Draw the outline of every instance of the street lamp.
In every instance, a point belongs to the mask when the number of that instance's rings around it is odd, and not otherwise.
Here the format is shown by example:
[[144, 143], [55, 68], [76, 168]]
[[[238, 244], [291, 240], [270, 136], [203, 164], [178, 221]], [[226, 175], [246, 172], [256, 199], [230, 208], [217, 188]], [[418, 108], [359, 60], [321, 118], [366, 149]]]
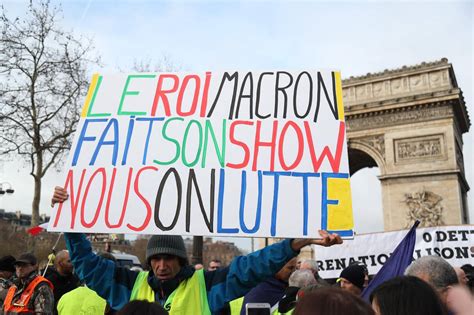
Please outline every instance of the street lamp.
[[7, 182], [2, 182], [4, 183], [0, 183], [0, 195], [8, 194], [12, 194], [14, 193], [14, 189], [12, 188], [11, 184]]

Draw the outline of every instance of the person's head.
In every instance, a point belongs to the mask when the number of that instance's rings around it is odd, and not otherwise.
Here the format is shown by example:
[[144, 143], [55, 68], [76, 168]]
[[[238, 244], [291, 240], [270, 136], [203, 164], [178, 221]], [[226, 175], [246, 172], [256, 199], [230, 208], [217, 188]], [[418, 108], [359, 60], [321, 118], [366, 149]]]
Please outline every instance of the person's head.
[[302, 261], [299, 268], [301, 270], [310, 270], [313, 274], [316, 279], [317, 277], [319, 268], [316, 260], [308, 259]]
[[441, 257], [437, 256], [423, 256], [410, 264], [410, 265], [405, 271], [405, 275], [418, 277], [431, 285], [441, 294], [441, 298], [444, 304], [446, 301], [446, 295], [449, 288], [458, 283], [457, 275], [453, 267]]
[[125, 305], [116, 315], [166, 315], [169, 313], [158, 303], [154, 302], [150, 302], [142, 300], [133, 300]]
[[468, 279], [465, 272], [462, 268], [456, 267], [454, 269], [456, 273], [458, 280], [459, 284], [463, 285], [467, 285], [468, 281]]
[[303, 257], [298, 257], [297, 260], [296, 266], [296, 270], [300, 270], [299, 269], [302, 263], [305, 259], [301, 258]]
[[214, 259], [210, 261], [208, 267], [208, 271], [213, 271], [218, 269], [221, 268], [221, 261], [217, 259]]
[[356, 264], [347, 267], [341, 272], [340, 276], [337, 281], [342, 289], [350, 292], [357, 295], [360, 295], [363, 289], [364, 284], [365, 280], [365, 270], [363, 266]]
[[175, 277], [182, 268], [188, 264], [187, 256], [183, 238], [181, 236], [163, 235], [154, 235], [149, 240], [147, 245], [146, 254], [147, 262], [151, 268], [156, 278], [160, 280], [169, 280]]
[[441, 315], [445, 314], [443, 305], [436, 291], [427, 283], [417, 277], [409, 276], [402, 276], [387, 281], [378, 286], [370, 295], [370, 299], [376, 315], [395, 315], [399, 314], [422, 315]]
[[21, 280], [23, 280], [27, 278], [32, 272], [37, 271], [38, 267], [37, 259], [36, 258], [33, 254], [29, 253], [27, 253], [20, 255], [20, 256], [14, 263], [15, 268], [16, 272], [16, 276]]
[[67, 250], [63, 250], [59, 252], [58, 252], [55, 258], [55, 262], [54, 263], [55, 267], [59, 274], [64, 275], [70, 275], [73, 273], [73, 269], [74, 269], [70, 258], [69, 253]]
[[295, 257], [290, 260], [275, 274], [275, 278], [279, 280], [284, 282], [288, 282], [289, 279], [291, 274], [295, 271], [297, 262], [297, 258]]
[[314, 291], [306, 292], [298, 301], [295, 309], [293, 313], [295, 315], [338, 315], [342, 314], [347, 315], [375, 315], [371, 307], [359, 297], [339, 288], [329, 288], [322, 288]]
[[15, 258], [12, 256], [8, 255], [1, 258], [0, 259], [0, 278], [7, 279], [11, 277], [15, 272], [15, 265], [14, 267]]
[[301, 269], [299, 270], [295, 270], [290, 276], [288, 282], [289, 286], [293, 287], [302, 288], [306, 287], [310, 285], [315, 285], [317, 282], [311, 270], [305, 270]]

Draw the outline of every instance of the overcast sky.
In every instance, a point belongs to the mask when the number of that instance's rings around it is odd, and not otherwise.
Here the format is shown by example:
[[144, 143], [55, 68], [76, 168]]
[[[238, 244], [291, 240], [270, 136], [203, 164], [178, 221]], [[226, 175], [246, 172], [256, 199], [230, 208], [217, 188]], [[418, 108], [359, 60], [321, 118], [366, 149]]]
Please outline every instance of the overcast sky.
[[[134, 60], [160, 60], [164, 54], [186, 71], [230, 69], [253, 69], [260, 70], [283, 69], [341, 69], [343, 77], [354, 76], [446, 58], [453, 64], [458, 84], [463, 91], [469, 114], [473, 121], [473, 1], [428, 1], [414, 2], [348, 1], [344, 2], [298, 1], [64, 1], [62, 5], [64, 18], [61, 23], [66, 28], [94, 39], [97, 53], [102, 56], [104, 68], [91, 69], [95, 72], [110, 72], [130, 68]], [[351, 179], [355, 220], [355, 230], [360, 233], [383, 230], [380, 183], [377, 178], [379, 171], [375, 168], [361, 170]], [[33, 180], [23, 166], [16, 163], [4, 162], [0, 164], [0, 182], [9, 181], [16, 191], [13, 195], [0, 197], [0, 207], [10, 211], [30, 212], [33, 192]], [[49, 202], [53, 186], [62, 184], [63, 179], [52, 171], [44, 180], [41, 210], [49, 215]], [[468, 182], [473, 187], [473, 130], [464, 136], [464, 158]], [[10, 15], [21, 15], [27, 1], [7, 1], [3, 3]], [[474, 217], [474, 200], [472, 190], [468, 196], [470, 216]], [[239, 245], [248, 247], [249, 241], [240, 241]]]

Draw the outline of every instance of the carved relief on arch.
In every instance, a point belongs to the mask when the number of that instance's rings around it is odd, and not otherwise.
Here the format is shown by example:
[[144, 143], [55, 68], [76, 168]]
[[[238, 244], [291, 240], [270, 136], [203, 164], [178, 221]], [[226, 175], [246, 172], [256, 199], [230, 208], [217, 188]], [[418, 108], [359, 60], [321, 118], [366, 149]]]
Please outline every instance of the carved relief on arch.
[[410, 227], [416, 220], [420, 220], [420, 227], [427, 227], [444, 225], [443, 216], [443, 206], [441, 202], [443, 198], [435, 193], [422, 189], [421, 191], [412, 193], [406, 193], [404, 203], [408, 206], [407, 217], [407, 222], [406, 227]]
[[384, 135], [382, 134], [380, 135], [375, 135], [366, 137], [352, 138], [348, 139], [348, 149], [354, 149], [359, 150], [364, 152], [374, 159], [378, 166], [382, 175], [385, 173], [385, 146]]

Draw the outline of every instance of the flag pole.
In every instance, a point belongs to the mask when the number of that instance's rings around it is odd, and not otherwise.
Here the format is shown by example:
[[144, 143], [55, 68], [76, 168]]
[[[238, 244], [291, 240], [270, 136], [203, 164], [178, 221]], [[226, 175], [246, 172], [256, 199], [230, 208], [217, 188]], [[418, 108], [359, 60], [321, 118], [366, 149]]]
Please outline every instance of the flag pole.
[[49, 255], [48, 260], [48, 262], [45, 269], [44, 270], [42, 276], [44, 277], [48, 269], [52, 259], [53, 259], [53, 256], [55, 252], [56, 246], [57, 246], [60, 239], [63, 234], [64, 233], [59, 233], [58, 237], [55, 243], [52, 248], [52, 253], [53, 255]]

